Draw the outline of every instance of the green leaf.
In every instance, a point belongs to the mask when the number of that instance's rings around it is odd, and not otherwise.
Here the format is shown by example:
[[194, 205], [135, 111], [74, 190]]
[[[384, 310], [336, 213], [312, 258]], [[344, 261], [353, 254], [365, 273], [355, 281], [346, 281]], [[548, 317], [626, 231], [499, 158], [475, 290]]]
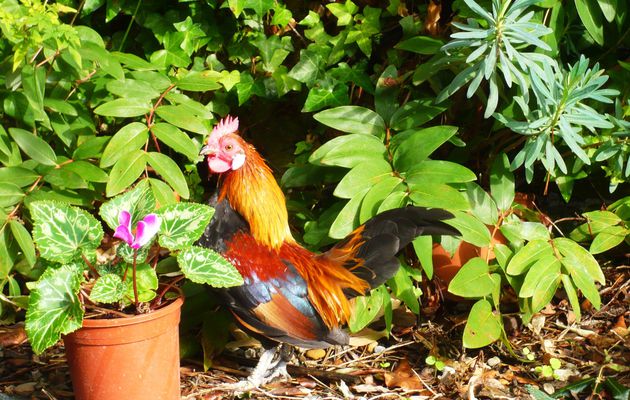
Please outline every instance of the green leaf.
[[359, 222], [363, 223], [377, 214], [379, 207], [387, 196], [402, 182], [401, 178], [393, 176], [391, 174], [384, 177], [377, 183], [372, 186], [366, 194], [362, 203], [359, 215]]
[[407, 267], [403, 265], [398, 270], [395, 276], [388, 281], [394, 295], [405, 303], [410, 310], [415, 314], [420, 314], [420, 305], [418, 299], [423, 292], [415, 286], [407, 270]]
[[158, 208], [173, 204], [177, 202], [178, 200], [175, 195], [175, 194], [168, 184], [160, 180], [152, 178], [148, 178], [151, 185], [152, 193], [154, 194], [156, 202], [156, 207]]
[[384, 70], [378, 79], [375, 91], [375, 100], [374, 98], [376, 112], [382, 117], [384, 121], [390, 121], [392, 116], [397, 109], [399, 104], [398, 100], [398, 96], [400, 92], [400, 83], [398, 79], [398, 72], [395, 65], [389, 65]]
[[87, 182], [78, 174], [65, 168], [65, 164], [61, 169], [51, 169], [44, 175], [43, 179], [50, 184], [55, 187], [62, 189], [86, 189], [88, 186]]
[[243, 285], [243, 278], [234, 266], [219, 254], [209, 249], [196, 246], [192, 246], [184, 250], [177, 256], [177, 260], [184, 275], [193, 282], [207, 284], [214, 287], [228, 287]]
[[357, 227], [359, 223], [358, 213], [363, 199], [370, 188], [367, 188], [356, 194], [353, 198], [348, 201], [330, 227], [329, 236], [335, 239], [340, 239], [344, 238], [351, 233], [353, 229]]
[[292, 78], [309, 85], [315, 82], [319, 74], [320, 69], [325, 65], [324, 57], [321, 51], [317, 51], [321, 49], [315, 45], [311, 45], [309, 48], [301, 50], [299, 60], [295, 66], [291, 70], [288, 75]]
[[442, 125], [413, 131], [408, 137], [401, 142], [394, 152], [393, 161], [395, 170], [403, 172], [408, 171], [420, 162], [428, 158], [430, 154], [451, 138], [457, 131], [457, 127]]
[[[147, 302], [152, 300], [156, 295], [155, 289], [156, 291], [159, 284], [156, 271], [148, 264], [144, 263], [141, 263], [136, 265], [136, 280], [139, 302]], [[132, 279], [127, 279], [125, 282], [125, 291], [123, 299], [127, 304], [131, 304], [134, 300], [133, 283]], [[128, 278], [132, 276], [132, 266], [128, 265], [128, 269], [127, 276]]]
[[[156, 111], [157, 114], [168, 123], [189, 131], [200, 134], [205, 134], [209, 133], [209, 129], [201, 118], [191, 112], [190, 107], [183, 105], [168, 105], [164, 106], [160, 106]], [[155, 128], [159, 125], [164, 126], [169, 124], [159, 123], [153, 126], [152, 129], [155, 134]], [[186, 139], [182, 139], [188, 142], [192, 140], [186, 135], [183, 133], [177, 137], [186, 136]]]
[[196, 161], [199, 154], [199, 146], [194, 142], [183, 132], [175, 126], [165, 123], [158, 123], [152, 126], [152, 131], [159, 140], [174, 150], [184, 155], [191, 161]]
[[146, 125], [138, 122], [132, 122], [119, 130], [111, 139], [105, 148], [101, 157], [100, 166], [103, 168], [114, 165], [121, 157], [144, 146], [148, 138], [148, 130]]
[[394, 47], [399, 50], [403, 50], [425, 55], [430, 55], [438, 53], [440, 49], [445, 43], [441, 40], [426, 36], [416, 36], [411, 38], [404, 40], [395, 45]]
[[322, 87], [314, 87], [310, 89], [302, 111], [303, 112], [310, 112], [317, 111], [323, 108], [330, 107], [337, 107], [349, 103], [348, 87], [345, 84], [339, 83], [338, 84]]
[[355, 195], [365, 189], [368, 189], [386, 177], [391, 175], [391, 166], [386, 160], [375, 160], [361, 163], [352, 168], [337, 185], [333, 194], [340, 198], [350, 199]]
[[[603, 14], [607, 21], [607, 22], [612, 23], [615, 19], [617, 12], [618, 7], [617, 0], [598, 0], [598, 3]], [[622, 8], [619, 8], [620, 13]]]
[[481, 299], [474, 304], [471, 310], [464, 330], [463, 339], [463, 345], [467, 348], [478, 348], [486, 346], [492, 343], [500, 338], [503, 331], [501, 317], [498, 312], [493, 312], [492, 307], [489, 301], [485, 299]]
[[169, 157], [163, 154], [155, 152], [149, 152], [147, 155], [147, 161], [160, 176], [183, 198], [187, 199], [190, 195], [185, 177], [177, 164]]
[[576, 320], [578, 323], [581, 319], [581, 312], [580, 303], [578, 299], [577, 292], [573, 283], [569, 275], [561, 274], [561, 278], [567, 297], [575, 315]]
[[459, 230], [462, 235], [462, 239], [467, 242], [479, 247], [484, 247], [489, 245], [491, 240], [491, 235], [485, 224], [473, 216], [462, 212], [452, 212], [456, 217], [446, 221], [445, 222]]
[[62, 263], [68, 263], [81, 257], [82, 254], [90, 254], [99, 246], [103, 237], [103, 231], [100, 223], [91, 215], [82, 209], [51, 201], [34, 201], [29, 206], [34, 223], [33, 238], [37, 245], [41, 257], [51, 261]]
[[592, 242], [589, 250], [591, 254], [597, 254], [602, 253], [618, 245], [623, 242], [626, 237], [630, 232], [629, 230], [621, 226], [611, 226], [598, 234]]
[[39, 137], [25, 130], [17, 128], [9, 128], [9, 132], [22, 151], [32, 159], [43, 165], [53, 166], [57, 165], [57, 158], [55, 152], [48, 143]]
[[536, 222], [522, 221], [518, 219], [508, 219], [500, 228], [502, 233], [508, 238], [514, 240], [513, 238], [517, 238], [521, 240], [531, 241], [534, 240], [546, 240], [550, 239], [550, 232], [542, 223]]
[[152, 106], [147, 100], [135, 98], [120, 98], [104, 103], [94, 109], [94, 113], [105, 116], [127, 118], [141, 116], [147, 113], [151, 110]]
[[89, 297], [91, 301], [101, 303], [113, 303], [121, 301], [125, 292], [125, 285], [120, 276], [110, 273], [104, 274], [97, 279], [90, 293]]
[[597, 0], [575, 0], [575, 5], [579, 16], [586, 29], [595, 42], [601, 46], [604, 46], [604, 24], [601, 9], [599, 8]]
[[147, 102], [157, 98], [160, 96], [160, 91], [153, 88], [153, 86], [149, 83], [141, 80], [129, 79], [125, 79], [121, 80], [111, 80], [105, 85], [108, 91], [120, 97], [129, 98], [143, 102]]
[[132, 248], [125, 242], [121, 242], [116, 249], [116, 255], [121, 258], [126, 262], [132, 265], [135, 257], [137, 263], [145, 263], [148, 256], [150, 245], [146, 245], [137, 250]]
[[612, 395], [613, 400], [628, 400], [630, 397], [630, 387], [625, 386], [616, 379], [612, 377], [608, 377], [604, 382], [604, 385], [606, 388]]
[[65, 265], [59, 268], [47, 268], [31, 291], [26, 318], [25, 329], [34, 352], [39, 355], [45, 350], [58, 342], [62, 334], [67, 334], [79, 329], [82, 325], [84, 311], [78, 296], [82, 279], [81, 268]]
[[510, 163], [508, 157], [504, 152], [498, 157], [496, 158], [492, 166], [490, 178], [491, 193], [499, 210], [504, 212], [510, 209], [515, 196], [515, 189], [514, 176], [510, 170]]
[[22, 92], [27, 99], [31, 111], [34, 115], [35, 120], [42, 121], [43, 125], [50, 127], [50, 122], [47, 115], [44, 110], [44, 97], [46, 85], [46, 71], [45, 67], [34, 67], [30, 65], [25, 65], [22, 69], [21, 76], [23, 92]]
[[34, 265], [36, 261], [36, 254], [34, 245], [32, 237], [28, 231], [21, 223], [14, 219], [10, 219], [9, 223], [13, 236], [22, 250], [24, 256], [30, 267]]
[[343, 166], [341, 167], [351, 168], [365, 161], [374, 161], [384, 159], [386, 152], [386, 148], [380, 139], [374, 136], [362, 134], [349, 134], [351, 135], [340, 136], [329, 141], [315, 151], [309, 158], [309, 162], [319, 165]]
[[357, 297], [355, 301], [354, 311], [351, 316], [348, 322], [348, 326], [351, 332], [357, 332], [364, 328], [377, 316], [383, 305], [383, 298], [389, 295], [383, 284], [377, 288], [372, 290], [369, 295]]
[[408, 193], [404, 189], [403, 185], [399, 185], [398, 189], [394, 189], [382, 202], [378, 208], [378, 213], [388, 210], [402, 207], [408, 204]]
[[78, 114], [76, 108], [70, 103], [61, 99], [45, 98], [44, 101], [44, 106], [52, 111], [71, 116], [77, 116]]
[[136, 180], [144, 171], [146, 164], [146, 153], [141, 150], [134, 150], [134, 151], [127, 153], [121, 157], [119, 159], [111, 170], [110, 177], [106, 187], [106, 195], [110, 197], [114, 196], [133, 184]]
[[150, 188], [147, 179], [141, 181], [132, 189], [102, 204], [99, 211], [99, 214], [105, 223], [114, 231], [117, 227], [120, 213], [124, 210], [128, 211], [132, 217], [132, 225], [143, 219], [148, 214], [153, 213], [156, 205], [155, 198]]
[[268, 11], [272, 9], [274, 5], [274, 0], [243, 0], [243, 8], [250, 9], [254, 10], [257, 15], [261, 17], [265, 15]]
[[66, 170], [74, 173], [78, 175], [82, 178], [90, 182], [97, 182], [102, 183], [107, 182], [109, 178], [107, 174], [100, 168], [91, 163], [86, 161], [78, 160], [65, 165], [59, 170], [63, 171]]
[[313, 115], [313, 118], [325, 125], [343, 132], [359, 134], [367, 134], [379, 137], [384, 137], [385, 133], [385, 124], [383, 120], [378, 114], [371, 110], [363, 107], [355, 106], [343, 106], [322, 111]]
[[145, 60], [133, 54], [118, 52], [109, 53], [121, 63], [127, 66], [128, 68], [139, 71], [149, 71], [158, 69], [157, 67]]
[[8, 167], [0, 168], [0, 182], [13, 184], [22, 187], [28, 186], [34, 183], [40, 176], [37, 172], [26, 168], [15, 166], [17, 167]]
[[471, 208], [472, 214], [482, 222], [487, 225], [495, 225], [498, 221], [498, 213], [496, 204], [490, 195], [476, 183], [471, 182], [466, 185], [465, 193]]
[[159, 235], [159, 241], [160, 245], [171, 250], [183, 249], [192, 245], [200, 238], [211, 219], [214, 214], [214, 208], [205, 205], [193, 203], [177, 203], [160, 208], [156, 213], [161, 217], [161, 223]]
[[525, 298], [534, 296], [535, 292], [538, 288], [541, 282], [554, 279], [560, 276], [560, 261], [552, 254], [546, 254], [546, 255], [538, 259], [531, 267], [527, 273], [519, 292], [519, 297]]
[[548, 241], [542, 240], [533, 240], [528, 243], [512, 257], [507, 267], [506, 272], [511, 275], [519, 275], [525, 272], [538, 260], [546, 256], [553, 256], [553, 251], [551, 246]]
[[429, 99], [420, 99], [411, 101], [405, 104], [401, 107], [391, 116], [390, 127], [395, 130], [399, 131], [416, 128], [431, 120], [446, 110], [447, 106], [438, 106], [433, 104], [433, 98]]
[[465, 210], [470, 207], [464, 196], [456, 189], [450, 186], [443, 184], [438, 184], [431, 182], [425, 182], [421, 183], [409, 182], [410, 198], [416, 206], [443, 208], [451, 210]]
[[578, 244], [569, 239], [563, 238], [557, 238], [553, 240], [555, 246], [560, 252], [560, 253], [566, 257], [571, 256], [586, 270], [591, 278], [605, 285], [605, 277], [599, 265], [593, 256], [588, 251]]
[[597, 309], [599, 309], [601, 305], [601, 299], [594, 281], [594, 277], [589, 272], [585, 266], [581, 264], [579, 257], [572, 255], [565, 255], [561, 261], [563, 265], [569, 273], [575, 285], [581, 290], [583, 294], [592, 304]]
[[221, 77], [221, 73], [214, 71], [192, 71], [177, 81], [177, 87], [183, 90], [199, 92], [213, 91], [222, 88], [221, 84], [218, 82]]
[[420, 236], [413, 240], [412, 244], [417, 257], [421, 264], [422, 268], [426, 274], [429, 279], [433, 279], [434, 271], [432, 255], [433, 240], [431, 236]]
[[438, 160], [424, 160], [407, 172], [405, 180], [410, 183], [415, 183], [422, 184], [422, 182], [441, 183], [464, 183], [476, 180], [476, 175], [469, 169], [459, 164], [453, 162]]
[[507, 268], [507, 264], [511, 258], [513, 254], [512, 250], [506, 245], [499, 243], [494, 243], [494, 250], [498, 264], [505, 271]]
[[12, 206], [18, 203], [25, 195], [21, 188], [15, 184], [2, 182], [0, 185], [0, 207], [7, 207]]
[[104, 149], [106, 145], [111, 138], [107, 136], [103, 136], [99, 137], [92, 137], [86, 140], [80, 145], [76, 148], [72, 154], [72, 158], [76, 160], [83, 159], [96, 158], [100, 158], [103, 154]]
[[448, 291], [456, 295], [468, 298], [475, 298], [487, 296], [492, 293], [494, 286], [494, 282], [491, 276], [497, 274], [490, 274], [490, 268], [486, 261], [478, 257], [469, 260], [456, 274], [449, 284]]
[[582, 214], [588, 221], [590, 225], [590, 231], [594, 233], [598, 233], [607, 228], [618, 224], [622, 222], [621, 218], [614, 213], [610, 211], [601, 211], [599, 210], [597, 211], [586, 212]]

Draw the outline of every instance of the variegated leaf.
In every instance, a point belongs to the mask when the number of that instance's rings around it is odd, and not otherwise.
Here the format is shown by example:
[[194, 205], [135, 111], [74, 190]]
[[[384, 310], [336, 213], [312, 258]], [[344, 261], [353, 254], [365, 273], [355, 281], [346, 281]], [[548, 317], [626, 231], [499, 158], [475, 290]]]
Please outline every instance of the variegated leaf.
[[162, 221], [159, 234], [159, 242], [161, 246], [171, 249], [182, 249], [191, 246], [203, 233], [214, 213], [214, 208], [205, 205], [193, 203], [177, 203], [161, 208], [157, 212]]
[[37, 201], [30, 204], [31, 214], [34, 222], [33, 237], [40, 252], [40, 256], [48, 260], [63, 263], [68, 263], [80, 257], [80, 255], [92, 252], [100, 245], [103, 235], [103, 231], [101, 225], [94, 217], [84, 210], [61, 203], [50, 201]]
[[34, 352], [38, 354], [58, 342], [62, 334], [67, 334], [81, 328], [84, 312], [78, 296], [82, 279], [82, 268], [77, 265], [65, 265], [59, 268], [48, 267], [31, 291], [26, 319], [25, 329]]
[[177, 259], [181, 269], [187, 278], [196, 283], [204, 283], [216, 287], [226, 287], [237, 286], [243, 284], [243, 278], [233, 265], [230, 263], [219, 254], [210, 249], [194, 246], [184, 250], [178, 255]]
[[125, 291], [125, 286], [120, 276], [113, 274], [106, 274], [97, 279], [89, 296], [91, 301], [103, 303], [113, 303], [121, 300]]
[[103, 220], [111, 229], [115, 230], [118, 225], [119, 216], [121, 211], [126, 210], [132, 215], [132, 225], [134, 225], [148, 214], [154, 212], [156, 204], [155, 198], [147, 180], [145, 179], [140, 182], [132, 189], [123, 194], [116, 196], [101, 206], [99, 213]]

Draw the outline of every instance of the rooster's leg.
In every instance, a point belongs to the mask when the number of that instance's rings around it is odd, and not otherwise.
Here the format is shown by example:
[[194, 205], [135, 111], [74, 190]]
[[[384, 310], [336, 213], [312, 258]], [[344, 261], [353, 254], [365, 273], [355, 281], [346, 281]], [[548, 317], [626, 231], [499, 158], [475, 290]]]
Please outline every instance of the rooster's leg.
[[259, 362], [251, 374], [248, 378], [249, 383], [256, 387], [266, 384], [277, 378], [290, 378], [286, 368], [287, 362], [290, 358], [291, 352], [281, 344], [277, 344], [270, 347], [266, 347], [260, 358]]

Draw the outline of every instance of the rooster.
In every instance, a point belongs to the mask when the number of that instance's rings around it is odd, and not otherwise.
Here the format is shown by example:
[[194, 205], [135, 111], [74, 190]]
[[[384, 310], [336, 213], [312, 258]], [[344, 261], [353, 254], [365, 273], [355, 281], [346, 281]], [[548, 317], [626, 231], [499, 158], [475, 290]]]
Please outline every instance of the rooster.
[[219, 174], [218, 189], [211, 200], [215, 213], [198, 244], [213, 249], [232, 263], [244, 278], [243, 285], [222, 290], [228, 307], [240, 326], [260, 340], [265, 350], [248, 380], [251, 385], [258, 386], [280, 376], [286, 376], [286, 357], [282, 357], [281, 344], [288, 344], [305, 348], [320, 348], [348, 344], [348, 335], [342, 329], [352, 313], [351, 298], [361, 295], [385, 282], [396, 273], [399, 263], [395, 255], [418, 235], [458, 235], [458, 231], [443, 222], [453, 216], [445, 210], [414, 207], [401, 208], [383, 212], [356, 229], [349, 236], [323, 254], [312, 253], [296, 242], [289, 227], [285, 198], [270, 169], [255, 148], [238, 135], [238, 119], [228, 116], [215, 126], [200, 154], [205, 155], [210, 173]]

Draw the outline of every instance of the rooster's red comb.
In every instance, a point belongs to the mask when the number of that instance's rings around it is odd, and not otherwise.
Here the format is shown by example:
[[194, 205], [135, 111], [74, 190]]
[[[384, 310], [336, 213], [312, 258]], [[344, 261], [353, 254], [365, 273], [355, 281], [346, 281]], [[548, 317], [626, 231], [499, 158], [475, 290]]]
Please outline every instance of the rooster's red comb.
[[238, 117], [233, 117], [229, 115], [219, 121], [219, 122], [214, 128], [210, 136], [210, 137], [214, 138], [218, 138], [223, 136], [227, 134], [233, 133], [237, 131], [239, 127], [239, 122]]

